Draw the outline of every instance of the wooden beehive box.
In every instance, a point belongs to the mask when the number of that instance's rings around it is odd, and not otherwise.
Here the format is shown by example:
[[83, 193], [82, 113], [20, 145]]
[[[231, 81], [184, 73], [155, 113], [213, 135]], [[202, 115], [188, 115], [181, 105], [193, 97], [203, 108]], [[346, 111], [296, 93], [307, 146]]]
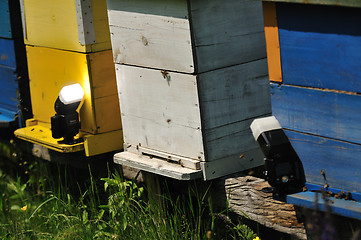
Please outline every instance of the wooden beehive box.
[[[21, 21], [20, 6], [18, 1], [11, 1], [0, 1], [0, 75], [0, 83], [2, 87], [0, 89], [0, 126], [3, 127], [13, 126], [15, 127], [22, 124], [25, 118], [31, 116], [31, 106], [27, 105], [29, 102], [28, 82], [25, 49], [24, 43], [22, 38]], [[20, 100], [21, 101], [22, 109], [20, 106]]]
[[361, 189], [360, 175], [361, 163], [359, 156], [361, 149], [361, 127], [360, 123], [361, 91], [361, 5], [359, 1], [330, 0], [326, 1], [308, 1], [310, 4], [300, 4], [296, 1], [264, 2], [264, 10], [265, 28], [271, 85], [272, 111], [281, 124], [286, 130], [287, 135], [303, 163], [307, 182], [324, 187], [325, 181], [321, 173], [322, 168], [325, 172], [328, 184], [333, 188], [360, 193]]
[[176, 178], [187, 179], [168, 170], [162, 171], [164, 161], [159, 162], [154, 158], [145, 159], [147, 155], [176, 163], [181, 168], [191, 168], [197, 172], [202, 172], [204, 179], [211, 179], [263, 164], [263, 159], [251, 134], [249, 126], [253, 118], [270, 114], [270, 106], [265, 47], [261, 6], [259, 2], [239, 1], [230, 0], [224, 1], [188, 1], [184, 0], [158, 1], [138, 0], [134, 1], [118, 0], [108, 0], [107, 4], [114, 59], [116, 69], [126, 152], [115, 155], [115, 161], [121, 164], [141, 168], [146, 165], [143, 169]]
[[[109, 136], [116, 132], [118, 137], [121, 137], [121, 128], [118, 97], [116, 89], [114, 66], [112, 62], [112, 54], [111, 50], [100, 52], [87, 54], [41, 47], [26, 46], [27, 50], [30, 84], [30, 90], [34, 116], [40, 131], [45, 131], [44, 127], [50, 132], [50, 120], [51, 116], [55, 115], [54, 104], [62, 87], [70, 84], [79, 83], [83, 88], [85, 93], [84, 102], [80, 110], [81, 131], [80, 136], [86, 136], [99, 135], [104, 134]], [[35, 130], [31, 127], [16, 130], [16, 135], [21, 138], [29, 137]], [[113, 139], [105, 140], [113, 150], [120, 149], [122, 144], [116, 143], [111, 143]], [[42, 137], [44, 142], [48, 141], [56, 145], [57, 140], [52, 139], [51, 133]], [[87, 155], [95, 155], [91, 152], [98, 153], [105, 149], [87, 149]]]
[[106, 0], [63, 0], [59, 1], [39, 0], [21, 0], [23, 9], [23, 24], [25, 43], [31, 45], [55, 48], [80, 52], [96, 52], [111, 49], [109, 30], [107, 21], [106, 4]]

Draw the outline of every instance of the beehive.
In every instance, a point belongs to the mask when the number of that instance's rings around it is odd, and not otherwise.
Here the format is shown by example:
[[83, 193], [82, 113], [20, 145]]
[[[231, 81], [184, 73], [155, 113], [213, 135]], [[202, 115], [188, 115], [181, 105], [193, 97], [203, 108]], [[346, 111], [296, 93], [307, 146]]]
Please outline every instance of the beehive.
[[22, 0], [23, 5], [23, 21], [25, 44], [30, 45], [47, 47], [80, 52], [96, 52], [111, 49], [109, 30], [107, 20], [106, 1], [102, 0], [67, 0], [57, 1], [53, 0], [49, 1], [45, 0]]
[[[21, 18], [19, 2], [15, 1], [0, 1], [0, 73], [0, 83], [2, 87], [0, 89], [0, 127], [18, 126], [24, 122], [24, 118], [30, 117], [31, 113], [31, 108], [29, 99], [28, 84], [25, 49], [22, 37], [21, 24]], [[20, 106], [20, 100], [22, 103], [22, 109]]]
[[[77, 0], [55, 1], [38, 0], [34, 1], [23, 0], [23, 11], [24, 35], [29, 63], [30, 88], [34, 117], [27, 122], [27, 127], [16, 130], [15, 135], [20, 138], [60, 152], [66, 152], [85, 151], [86, 157], [122, 149], [122, 136], [118, 96], [116, 88], [115, 72], [112, 55], [107, 18], [106, 1], [81, 1]], [[79, 82], [85, 93], [84, 102], [79, 111], [81, 128], [77, 138], [83, 138], [84, 142], [71, 145], [58, 143], [58, 139], [53, 139], [50, 127], [50, 118], [55, 115], [54, 104], [62, 87]]]
[[276, 3], [264, 1], [263, 5], [264, 9], [265, 28], [271, 87], [272, 111], [281, 124], [285, 128], [293, 146], [303, 162], [307, 183], [324, 186], [325, 180], [320, 170], [326, 172], [326, 180], [332, 188], [361, 193], [360, 175], [361, 163], [357, 154], [361, 151], [361, 128], [359, 122], [361, 118], [360, 112], [361, 100], [361, 84], [359, 80], [361, 76], [361, 28], [360, 24], [361, 4], [357, 1], [329, 1], [308, 1], [309, 4], [297, 4], [301, 1], [277, 1]]
[[[249, 126], [253, 118], [270, 114], [270, 105], [262, 15], [260, 3], [245, 1], [187, 1], [183, 0], [153, 1], [138, 0], [134, 1], [118, 0], [109, 0], [107, 4], [114, 59], [116, 70], [126, 152], [114, 155], [116, 162], [180, 179], [188, 179], [203, 176], [204, 179], [211, 179], [263, 164], [263, 159], [252, 137]], [[168, 168], [165, 159], [173, 163]]]

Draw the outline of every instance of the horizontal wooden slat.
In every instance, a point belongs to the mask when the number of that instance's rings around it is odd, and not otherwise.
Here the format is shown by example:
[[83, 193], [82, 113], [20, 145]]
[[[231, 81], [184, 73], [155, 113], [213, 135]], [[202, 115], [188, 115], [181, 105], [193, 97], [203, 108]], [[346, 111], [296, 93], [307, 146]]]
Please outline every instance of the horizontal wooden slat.
[[266, 57], [266, 50], [263, 25], [261, 1], [235, 0], [228, 0], [224, 1], [212, 0], [194, 0], [188, 2], [190, 7], [191, 21], [192, 26], [191, 28], [194, 40], [194, 46], [193, 51], [195, 51], [197, 66], [197, 73], [200, 73], [237, 64], [264, 58]]
[[275, 84], [271, 84], [271, 90], [272, 110], [273, 114], [279, 121], [282, 127], [298, 131], [356, 143], [361, 143], [361, 127], [360, 123], [361, 115], [361, 96], [348, 94], [290, 86], [279, 86]]
[[332, 187], [348, 191], [361, 193], [361, 184], [360, 180], [361, 168], [361, 162], [359, 157], [361, 153], [361, 145], [349, 143], [312, 135], [286, 130], [285, 132], [291, 141], [292, 145], [302, 161], [304, 168], [307, 182], [324, 186], [325, 182], [321, 173], [322, 168], [325, 171], [328, 184]]
[[201, 109], [203, 129], [210, 129], [238, 122], [247, 119], [269, 113], [271, 112], [269, 89], [269, 84], [267, 74], [267, 62], [265, 58], [261, 60], [242, 64], [201, 74], [198, 75], [199, 100]]
[[283, 82], [287, 84], [334, 89], [356, 92], [361, 92], [361, 63], [361, 9], [295, 4], [277, 4], [277, 15], [281, 53]]
[[51, 1], [43, 0], [24, 0], [25, 19], [26, 29], [26, 36], [25, 43], [31, 45], [47, 47], [82, 52], [94, 52], [111, 49], [109, 30], [107, 19], [106, 0], [91, 0], [94, 29], [96, 42], [96, 43], [83, 46], [79, 43], [77, 16], [76, 15], [76, 6], [74, 0]]
[[146, 0], [130, 1], [124, 1], [108, 0], [108, 12], [114, 58], [115, 62], [147, 67], [192, 73], [194, 70], [193, 56], [191, 42], [191, 35], [188, 17], [187, 3], [183, 0], [161, 1], [151, 1]]

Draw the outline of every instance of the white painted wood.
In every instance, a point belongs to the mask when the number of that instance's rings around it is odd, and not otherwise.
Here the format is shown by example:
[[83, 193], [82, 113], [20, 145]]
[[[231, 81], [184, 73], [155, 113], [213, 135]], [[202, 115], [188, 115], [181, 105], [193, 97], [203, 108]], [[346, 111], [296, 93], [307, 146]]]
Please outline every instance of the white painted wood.
[[191, 12], [192, 31], [194, 43], [194, 47], [196, 52], [197, 73], [205, 72], [211, 70], [225, 67], [241, 63], [252, 61], [266, 57], [266, 53], [262, 7], [262, 1], [236, 0], [193, 0], [189, 1]]
[[154, 157], [152, 158], [146, 156], [128, 152], [122, 152], [114, 155], [114, 162], [121, 165], [124, 165], [135, 168], [145, 171], [176, 179], [181, 180], [191, 180], [198, 179], [202, 177], [202, 170], [194, 170], [182, 167], [180, 165], [171, 163]]
[[199, 96], [202, 115], [203, 129], [209, 129], [235, 123], [247, 119], [263, 115], [267, 113], [271, 113], [270, 92], [267, 68], [267, 63], [266, 59], [250, 62], [201, 74], [199, 74], [198, 79]]
[[75, 4], [77, 20], [78, 33], [79, 43], [82, 45], [92, 44], [96, 43], [95, 33], [94, 26], [94, 22], [93, 17], [91, 0], [75, 0]]
[[204, 160], [204, 155], [198, 97], [196, 77], [192, 75], [169, 72], [168, 73], [157, 70], [121, 65], [116, 64], [116, 72], [119, 91], [119, 96], [123, 127], [124, 139], [126, 144], [136, 145], [155, 150], [197, 160]]
[[266, 55], [261, 2], [245, 0], [229, 0], [225, 1], [211, 0], [196, 0], [192, 1], [180, 0], [158, 0], [154, 1], [142, 0], [108, 0], [108, 12], [115, 62], [146, 67], [191, 73], [200, 73], [259, 59], [266, 58]]
[[203, 180], [210, 180], [225, 176], [234, 173], [242, 171], [256, 167], [264, 164], [263, 159], [263, 155], [259, 148], [255, 148], [253, 149], [245, 150], [238, 154], [232, 156], [224, 157], [216, 161], [208, 162], [201, 162], [201, 166], [203, 173]]
[[134, 146], [132, 145], [128, 145], [126, 149], [126, 151], [151, 156], [156, 156], [160, 158], [169, 162], [175, 163], [183, 167], [190, 168], [190, 169], [199, 170], [201, 169], [199, 160], [195, 160], [188, 158], [186, 158], [179, 156], [166, 152], [162, 152], [152, 149], [142, 147], [138, 145]]
[[108, 0], [108, 13], [114, 59], [115, 63], [123, 63], [133, 65], [191, 73], [194, 72], [194, 68], [193, 55], [191, 45], [191, 33], [188, 18], [187, 2], [183, 0], [159, 0], [155, 1], [141, 0], [124, 0], [120, 1], [116, 0]]
[[[252, 122], [252, 119], [242, 121], [220, 127], [208, 130], [204, 130], [203, 139], [205, 143], [206, 161], [210, 162], [215, 161], [223, 161], [223, 159], [228, 158], [232, 159], [236, 162], [238, 161], [240, 156], [246, 152], [253, 149], [260, 149], [257, 143], [253, 137], [251, 131], [249, 127]], [[263, 155], [257, 154], [257, 157], [254, 157], [254, 161], [247, 167], [250, 168], [259, 166], [263, 164]]]

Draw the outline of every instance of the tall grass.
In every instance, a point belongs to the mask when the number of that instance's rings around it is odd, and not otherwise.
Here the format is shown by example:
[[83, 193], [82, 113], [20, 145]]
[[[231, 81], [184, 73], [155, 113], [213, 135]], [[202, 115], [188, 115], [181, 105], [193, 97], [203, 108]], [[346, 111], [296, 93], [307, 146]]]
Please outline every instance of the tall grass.
[[0, 169], [0, 239], [141, 239], [253, 239], [257, 237], [247, 226], [240, 224], [233, 224], [229, 219], [226, 211], [218, 213], [214, 212], [212, 208], [211, 200], [208, 196], [208, 190], [202, 194], [193, 186], [188, 188], [188, 193], [182, 194], [171, 194], [169, 190], [160, 196], [155, 196], [144, 186], [134, 180], [124, 180], [118, 172], [109, 173], [108, 177], [99, 179], [93, 176], [91, 167], [89, 170], [89, 174], [85, 181], [81, 182], [73, 180], [66, 168], [58, 167], [56, 172], [49, 170], [49, 163], [42, 161], [34, 161], [30, 163], [24, 161], [17, 168], [17, 174], [13, 175]]

